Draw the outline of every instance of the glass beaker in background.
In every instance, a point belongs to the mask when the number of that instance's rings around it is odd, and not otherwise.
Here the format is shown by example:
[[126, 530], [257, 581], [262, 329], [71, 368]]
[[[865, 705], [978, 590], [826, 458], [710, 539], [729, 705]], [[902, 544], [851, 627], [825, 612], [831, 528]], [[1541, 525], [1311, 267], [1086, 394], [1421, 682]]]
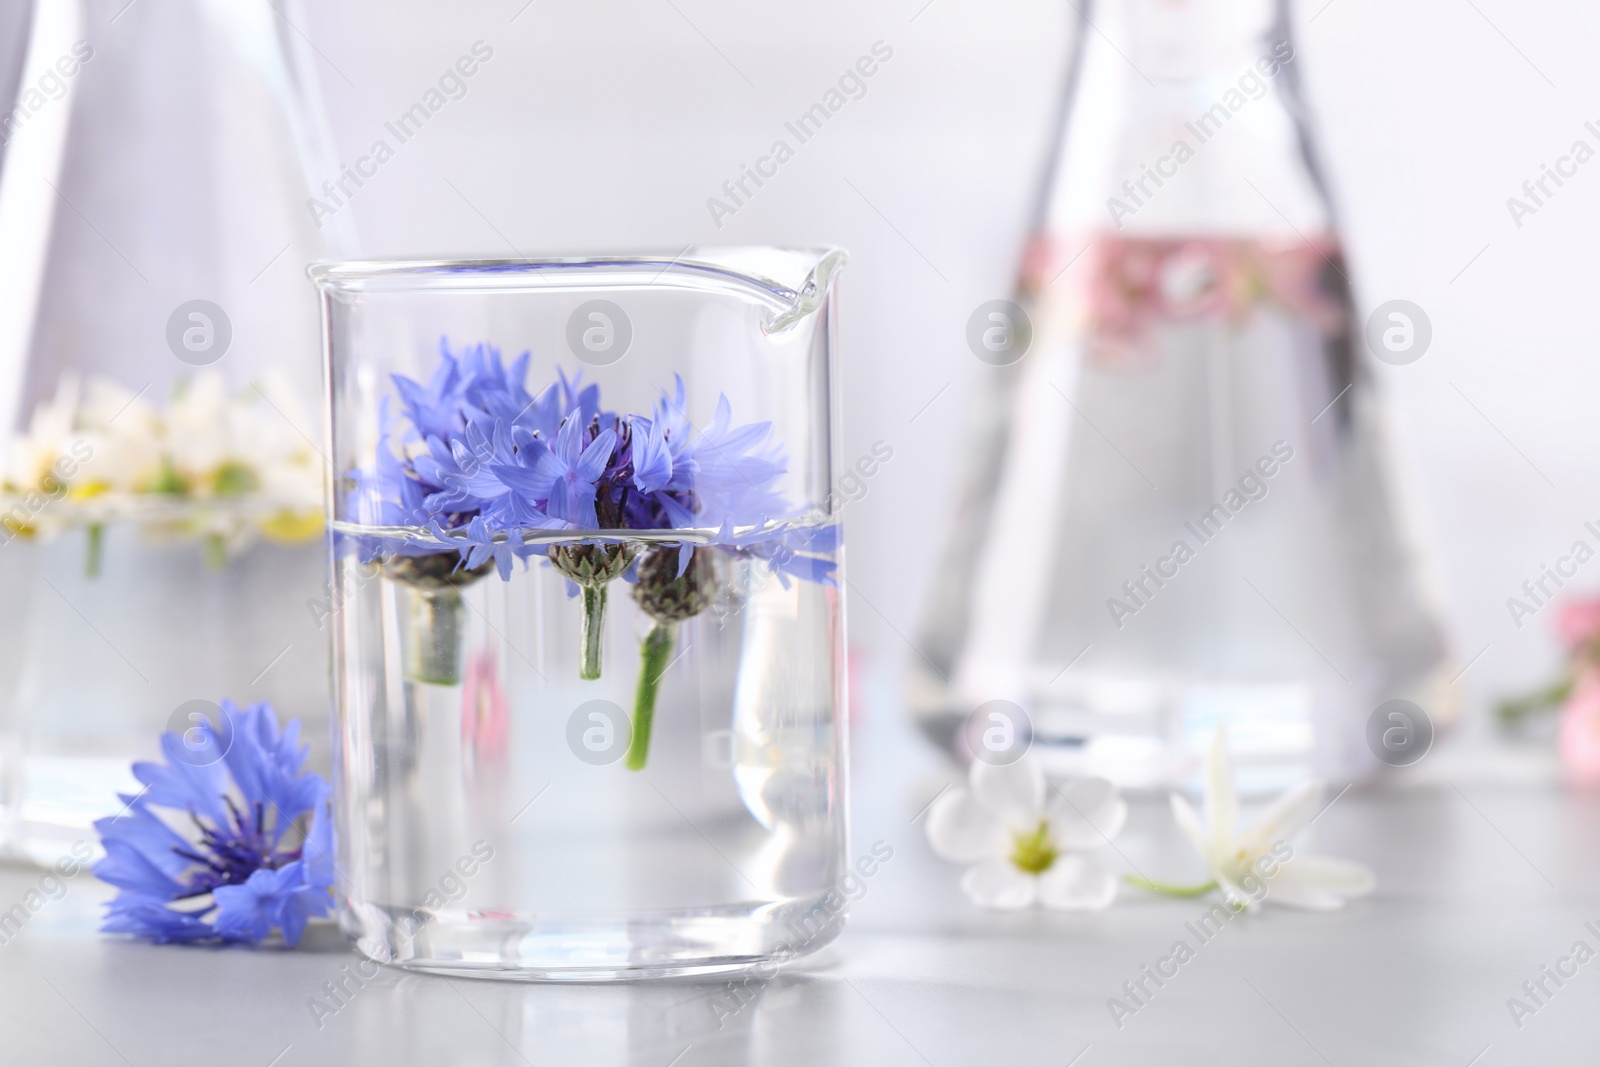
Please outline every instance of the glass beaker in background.
[[[138, 788], [127, 769], [132, 758], [154, 755], [161, 730], [187, 727], [190, 702], [271, 700], [283, 717], [300, 717], [321, 761], [327, 714], [325, 637], [313, 606], [327, 600], [317, 489], [321, 430], [312, 415], [319, 377], [316, 302], [302, 270], [309, 260], [349, 248], [348, 212], [317, 220], [307, 204], [324, 175], [325, 137], [293, 3], [275, 8], [265, 0], [180, 0], [155, 5], [89, 0], [42, 0], [8, 8], [0, 144], [0, 415], [6, 435], [0, 586], [17, 591], [0, 642], [18, 661], [0, 694], [0, 851], [47, 861]], [[114, 394], [126, 402], [114, 409], [97, 402]], [[280, 480], [278, 458], [298, 472]]]

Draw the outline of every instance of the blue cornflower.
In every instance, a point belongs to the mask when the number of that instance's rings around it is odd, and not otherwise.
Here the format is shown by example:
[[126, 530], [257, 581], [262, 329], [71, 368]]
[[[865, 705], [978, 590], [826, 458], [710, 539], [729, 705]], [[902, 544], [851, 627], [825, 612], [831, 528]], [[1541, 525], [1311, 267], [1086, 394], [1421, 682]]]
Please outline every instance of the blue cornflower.
[[491, 472], [535, 509], [543, 504], [543, 512], [552, 518], [581, 529], [597, 529], [596, 497], [599, 483], [613, 457], [618, 437], [614, 429], [601, 430], [586, 442], [585, 428], [580, 419], [581, 409], [574, 409], [563, 422], [552, 447], [537, 438], [529, 439], [517, 455], [518, 463], [496, 465]]
[[[463, 554], [461, 566], [469, 570], [475, 570], [491, 559], [495, 562], [498, 572], [503, 580], [509, 580], [512, 569], [512, 562], [518, 553], [518, 547], [508, 538], [496, 542], [489, 528], [481, 517], [474, 517], [465, 528], [465, 541], [467, 546], [460, 550]], [[435, 537], [444, 540], [450, 535], [436, 523], [431, 527]]]
[[[385, 442], [373, 466], [354, 472], [349, 511], [359, 523], [428, 529], [452, 548], [419, 539], [359, 537], [364, 559], [445, 551], [459, 554], [461, 568], [475, 569], [492, 557], [503, 575], [509, 574], [509, 560], [547, 552], [521, 543], [516, 531], [538, 529], [690, 529], [718, 531], [708, 545], [747, 558], [762, 558], [782, 575], [829, 581], [827, 535], [809, 534], [781, 521], [791, 507], [776, 487], [788, 469], [767, 422], [734, 425], [729, 399], [720, 395], [710, 423], [699, 429], [687, 418], [687, 391], [681, 376], [674, 375], [672, 392], [663, 392], [648, 415], [618, 415], [601, 409], [598, 387], [564, 374], [535, 397], [523, 385], [530, 357], [525, 352], [507, 367], [494, 347], [479, 344], [456, 354], [441, 340], [441, 364], [427, 384], [396, 376], [404, 420], [380, 413]], [[678, 575], [684, 574], [697, 548], [682, 545]]]
[[460, 432], [467, 416], [468, 390], [473, 381], [463, 370], [461, 362], [452, 356], [445, 341], [441, 340], [441, 363], [426, 386], [400, 375], [392, 376], [406, 416], [420, 437], [446, 439]]
[[838, 525], [814, 526], [787, 525], [741, 538], [730, 535], [727, 539], [727, 551], [748, 558], [764, 560], [787, 589], [790, 576], [824, 585], [836, 585], [834, 554], [839, 546]]
[[[353, 521], [370, 526], [402, 526], [425, 521], [425, 501], [444, 487], [425, 483], [415, 475], [411, 465], [388, 447], [378, 449], [373, 466], [351, 471], [353, 485], [347, 500], [349, 515]], [[397, 431], [399, 423], [387, 398], [380, 405], [379, 421], [383, 437], [386, 441]]]
[[489, 472], [490, 465], [503, 461], [513, 453], [504, 422], [497, 422], [487, 429], [481, 423], [469, 423], [460, 437], [447, 441], [432, 437], [427, 440], [427, 451], [412, 458], [412, 468], [421, 482], [444, 488], [425, 497], [424, 506], [430, 515], [466, 514], [496, 510], [509, 489]]
[[[687, 388], [678, 374], [646, 415], [604, 411], [597, 386], [558, 371], [558, 380], [535, 396], [526, 389], [527, 353], [506, 368], [497, 350], [482, 344], [455, 354], [441, 341], [441, 365], [427, 384], [395, 376], [408, 427], [391, 423], [381, 410], [383, 439], [375, 465], [356, 474], [348, 510], [359, 522], [429, 531], [430, 538], [363, 535], [356, 541], [367, 560], [439, 552], [438, 558], [388, 567], [395, 579], [437, 582], [453, 568], [478, 573], [492, 560], [503, 580], [511, 577], [513, 560], [542, 554], [567, 581], [569, 596], [584, 595], [580, 678], [598, 679], [607, 584], [620, 577], [633, 587], [633, 597], [654, 623], [644, 643], [629, 767], [644, 766], [656, 688], [670, 656], [678, 623], [705, 610], [715, 597], [719, 571], [707, 551], [766, 566], [787, 586], [791, 578], [834, 585], [838, 527], [799, 520], [777, 487], [789, 469], [769, 422], [735, 425], [729, 399], [720, 394], [709, 425], [697, 428], [687, 416]], [[529, 546], [520, 533], [534, 529], [604, 531], [599, 540]], [[446, 608], [436, 607], [416, 624], [436, 627], [431, 645], [446, 649], [459, 642]], [[293, 877], [261, 875], [229, 897], [272, 900]], [[455, 661], [446, 655], [416, 678], [429, 684], [457, 684]], [[696, 531], [692, 541], [627, 541], [629, 530]], [[228, 929], [256, 930], [243, 918]]]
[[631, 421], [630, 457], [633, 470], [632, 479], [634, 486], [642, 493], [652, 493], [665, 488], [671, 481], [674, 470], [672, 451], [668, 445], [664, 425], [661, 420], [635, 415]]
[[[93, 868], [96, 876], [118, 888], [101, 927], [105, 932], [128, 934], [159, 943], [260, 942], [276, 927], [290, 947], [298, 944], [308, 919], [330, 913], [334, 842], [325, 780], [301, 769], [308, 750], [299, 744], [299, 721], [293, 720], [280, 732], [272, 707], [262, 702], [244, 710], [224, 700], [222, 730], [203, 720], [183, 736], [169, 732], [161, 736], [164, 763], [135, 762], [132, 773], [146, 787], [137, 795], [123, 797], [124, 813], [95, 822], [107, 856]], [[297, 847], [292, 829], [309, 815], [310, 830]], [[156, 813], [159, 808], [172, 812], [173, 822]]]
[[782, 455], [768, 445], [772, 424], [764, 422], [735, 427], [732, 423], [731, 408], [725, 395], [720, 395], [712, 423], [699, 437], [694, 450], [695, 479], [693, 492], [703, 503], [701, 522], [706, 525], [758, 526], [781, 515], [788, 503], [772, 488], [787, 468]]
[[[757, 527], [787, 510], [787, 502], [772, 488], [787, 470], [782, 454], [769, 445], [772, 427], [766, 422], [733, 426], [731, 407], [725, 395], [720, 395], [711, 424], [700, 431], [687, 419], [684, 381], [675, 375], [673, 397], [662, 393], [650, 419], [635, 416], [635, 480], [641, 490], [654, 491], [652, 502], [661, 509], [664, 528]], [[639, 444], [639, 427], [645, 427], [645, 439]]]
[[[531, 354], [524, 352], [507, 368], [502, 363], [499, 351], [492, 346], [481, 344], [466, 351], [459, 360], [460, 371], [465, 380], [463, 390], [468, 403], [492, 422], [500, 422], [511, 425], [535, 402], [524, 387]], [[448, 346], [441, 339], [441, 351], [448, 360]]]

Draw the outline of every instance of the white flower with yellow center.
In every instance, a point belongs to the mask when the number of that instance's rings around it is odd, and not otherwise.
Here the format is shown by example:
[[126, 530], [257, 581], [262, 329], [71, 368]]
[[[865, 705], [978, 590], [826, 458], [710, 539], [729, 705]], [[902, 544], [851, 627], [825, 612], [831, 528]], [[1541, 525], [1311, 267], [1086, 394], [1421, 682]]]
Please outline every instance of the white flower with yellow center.
[[86, 462], [74, 487], [90, 495], [109, 491], [128, 494], [140, 492], [156, 477], [161, 465], [161, 432], [159, 416], [145, 394], [136, 392], [108, 379], [96, 377], [86, 380], [83, 399], [77, 413], [77, 428], [92, 454]]
[[128, 516], [142, 519], [144, 532], [156, 538], [203, 536], [214, 563], [224, 563], [228, 550], [243, 547], [258, 533], [274, 540], [293, 543], [315, 539], [322, 529], [322, 475], [320, 453], [301, 427], [312, 425], [283, 375], [270, 374], [244, 391], [231, 392], [221, 372], [210, 368], [179, 384], [164, 411], [158, 411], [142, 390], [136, 393], [109, 379], [64, 374], [55, 396], [36, 406], [27, 433], [12, 439], [0, 470], [0, 494], [10, 506], [3, 525], [14, 533], [48, 535], [81, 525], [90, 531], [89, 573], [97, 573], [100, 540], [106, 524]]
[[58, 491], [55, 483], [59, 478], [57, 467], [62, 457], [68, 453], [74, 437], [74, 419], [80, 388], [78, 377], [64, 374], [54, 398], [41, 401], [32, 413], [27, 433], [11, 440], [4, 479], [6, 489], [17, 493]]
[[934, 802], [927, 815], [927, 836], [935, 853], [946, 860], [971, 865], [961, 878], [961, 889], [979, 906], [998, 909], [1020, 909], [1037, 903], [1057, 909], [1100, 910], [1112, 904], [1117, 892], [1116, 878], [1086, 854], [1104, 846], [1123, 828], [1128, 808], [1109, 780], [1083, 779], [1052, 788], [1037, 761], [1027, 755], [1005, 767], [974, 760], [967, 787], [951, 788]]
[[1375, 883], [1371, 870], [1359, 864], [1335, 858], [1303, 854], [1290, 847], [1289, 840], [1318, 816], [1323, 792], [1322, 784], [1314, 779], [1293, 787], [1270, 804], [1248, 830], [1239, 829], [1239, 807], [1224, 732], [1219, 727], [1209, 756], [1205, 781], [1204, 821], [1181, 795], [1171, 794], [1171, 805], [1177, 825], [1210, 869], [1215, 884], [1184, 889], [1129, 879], [1148, 888], [1178, 895], [1194, 895], [1218, 887], [1236, 907], [1253, 910], [1267, 901], [1298, 908], [1326, 910], [1340, 909], [1348, 898], [1368, 893]]

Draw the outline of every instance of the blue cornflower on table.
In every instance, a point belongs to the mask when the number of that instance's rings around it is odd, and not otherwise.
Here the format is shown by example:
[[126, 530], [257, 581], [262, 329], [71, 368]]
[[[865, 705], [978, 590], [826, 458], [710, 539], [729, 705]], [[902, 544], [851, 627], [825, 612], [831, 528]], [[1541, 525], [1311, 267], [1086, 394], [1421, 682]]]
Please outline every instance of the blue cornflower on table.
[[299, 721], [293, 719], [280, 732], [274, 710], [264, 702], [242, 710], [230, 701], [222, 702], [223, 729], [202, 720], [183, 735], [167, 732], [160, 738], [164, 762], [135, 762], [132, 773], [145, 786], [138, 794], [122, 796], [124, 812], [95, 822], [106, 855], [93, 869], [96, 876], [117, 888], [101, 929], [161, 943], [261, 942], [276, 928], [290, 947], [297, 945], [308, 920], [330, 914], [334, 843], [325, 779], [302, 769], [308, 750], [299, 744]]

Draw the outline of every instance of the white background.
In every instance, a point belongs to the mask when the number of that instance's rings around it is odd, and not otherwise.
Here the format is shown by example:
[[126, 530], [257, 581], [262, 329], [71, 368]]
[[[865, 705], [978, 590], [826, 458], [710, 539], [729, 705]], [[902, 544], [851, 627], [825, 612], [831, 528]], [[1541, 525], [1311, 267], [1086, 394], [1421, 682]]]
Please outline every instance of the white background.
[[[845, 462], [885, 440], [895, 454], [848, 517], [852, 644], [874, 665], [893, 665], [905, 658], [964, 453], [965, 401], [985, 369], [966, 348], [963, 329], [973, 307], [1010, 292], [1076, 17], [1070, 4], [1035, 0], [756, 5], [725, 0], [516, 0], [444, 5], [408, 0], [315, 3], [299, 28], [313, 49], [340, 160], [352, 163], [478, 39], [494, 48], [493, 60], [357, 194], [350, 207], [369, 254], [536, 254], [680, 249], [693, 241], [843, 245], [854, 256], [844, 282]], [[1589, 163], [1539, 212], [1515, 227], [1505, 201], [1581, 136], [1600, 148], [1582, 123], [1600, 118], [1595, 61], [1600, 9], [1505, 0], [1313, 0], [1295, 6], [1298, 53], [1341, 215], [1360, 308], [1403, 297], [1422, 305], [1434, 324], [1431, 351], [1409, 367], [1377, 366], [1406, 489], [1443, 600], [1469, 710], [1539, 678], [1554, 662], [1550, 611], [1517, 630], [1504, 602], [1600, 517], [1600, 427], [1594, 322], [1600, 159]], [[705, 204], [880, 39], [894, 58], [720, 230]], [[1600, 587], [1600, 560], [1568, 587]]]

